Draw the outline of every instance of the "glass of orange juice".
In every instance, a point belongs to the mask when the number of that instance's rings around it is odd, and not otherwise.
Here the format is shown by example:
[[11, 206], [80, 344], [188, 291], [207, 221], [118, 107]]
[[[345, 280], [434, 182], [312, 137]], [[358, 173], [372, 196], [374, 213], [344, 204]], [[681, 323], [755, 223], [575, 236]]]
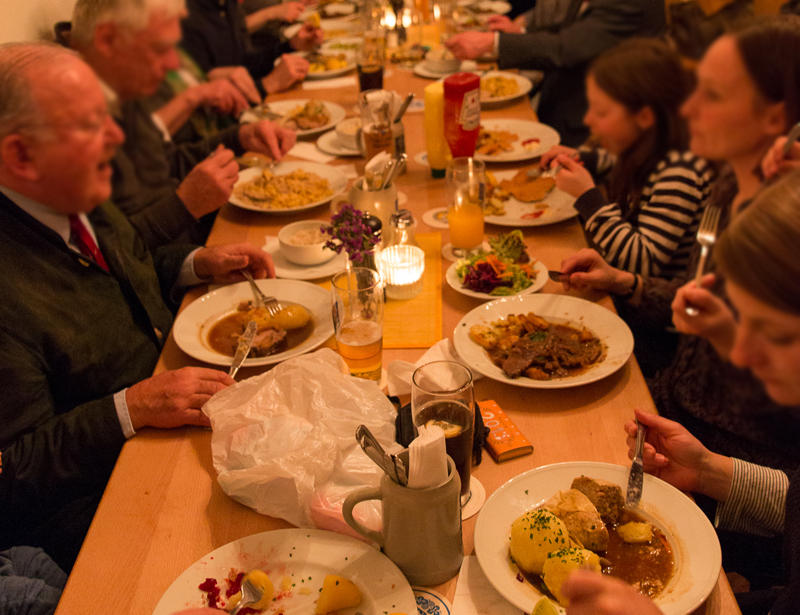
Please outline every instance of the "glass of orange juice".
[[484, 163], [471, 157], [454, 158], [447, 166], [445, 189], [450, 239], [454, 255], [464, 258], [480, 251], [484, 237], [484, 215], [486, 184]]

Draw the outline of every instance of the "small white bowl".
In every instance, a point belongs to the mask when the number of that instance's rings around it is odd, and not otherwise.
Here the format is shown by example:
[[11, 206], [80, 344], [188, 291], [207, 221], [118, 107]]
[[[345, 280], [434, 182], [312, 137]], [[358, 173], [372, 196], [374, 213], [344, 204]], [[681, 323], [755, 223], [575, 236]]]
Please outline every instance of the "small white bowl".
[[461, 61], [455, 58], [445, 49], [435, 49], [428, 52], [425, 57], [425, 67], [432, 72], [444, 74], [458, 72], [461, 65]]
[[317, 220], [307, 220], [290, 224], [282, 228], [278, 233], [278, 237], [281, 250], [286, 259], [293, 263], [305, 266], [318, 265], [327, 262], [336, 255], [335, 251], [324, 247], [325, 241], [306, 245], [296, 245], [289, 243], [298, 232], [318, 229], [325, 224]]
[[357, 117], [353, 117], [342, 120], [336, 125], [335, 129], [337, 137], [341, 144], [352, 150], [358, 149], [357, 136], [357, 132], [361, 125], [361, 119]]

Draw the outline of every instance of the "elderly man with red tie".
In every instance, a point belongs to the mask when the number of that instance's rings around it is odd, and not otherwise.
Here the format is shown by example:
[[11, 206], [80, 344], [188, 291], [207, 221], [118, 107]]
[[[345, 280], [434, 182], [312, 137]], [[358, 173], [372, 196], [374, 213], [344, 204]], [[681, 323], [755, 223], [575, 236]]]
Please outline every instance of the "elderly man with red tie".
[[209, 424], [200, 409], [211, 396], [234, 382], [224, 373], [206, 368], [185, 368], [151, 376], [173, 320], [163, 298], [178, 287], [209, 281], [222, 282], [242, 279], [238, 269], [248, 268], [255, 278], [275, 275], [269, 254], [246, 244], [210, 248], [176, 245], [150, 253], [125, 216], [110, 203], [111, 159], [124, 136], [108, 112], [101, 86], [91, 69], [73, 53], [53, 45], [26, 43], [0, 46], [0, 267], [0, 296], [0, 446], [4, 468], [0, 478], [0, 549], [22, 544], [43, 547], [66, 571], [71, 567], [122, 445], [141, 428]]

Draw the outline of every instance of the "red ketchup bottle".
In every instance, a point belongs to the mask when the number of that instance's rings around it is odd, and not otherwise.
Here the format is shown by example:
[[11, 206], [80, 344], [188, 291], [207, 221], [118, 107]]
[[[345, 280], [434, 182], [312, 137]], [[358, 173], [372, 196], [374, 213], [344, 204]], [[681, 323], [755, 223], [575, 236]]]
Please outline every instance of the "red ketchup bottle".
[[444, 134], [453, 157], [470, 157], [474, 155], [480, 127], [480, 78], [477, 74], [465, 72], [459, 72], [444, 79]]

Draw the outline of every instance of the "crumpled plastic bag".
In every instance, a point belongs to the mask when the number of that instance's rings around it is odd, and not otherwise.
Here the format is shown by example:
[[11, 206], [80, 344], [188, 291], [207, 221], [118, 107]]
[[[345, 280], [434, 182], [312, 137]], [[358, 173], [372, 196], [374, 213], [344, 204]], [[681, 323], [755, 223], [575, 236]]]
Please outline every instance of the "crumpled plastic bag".
[[[383, 472], [364, 453], [355, 440], [357, 425], [365, 424], [390, 453], [402, 449], [394, 442], [396, 409], [374, 383], [352, 377], [340, 356], [328, 348], [287, 360], [265, 374], [245, 380], [214, 395], [203, 408], [212, 425], [212, 456], [219, 483], [227, 495], [265, 515], [282, 518], [299, 527], [314, 527], [334, 530], [364, 539], [346, 525], [341, 515], [341, 503], [349, 493], [364, 486], [378, 486]], [[357, 508], [359, 521], [374, 529], [380, 528], [380, 511], [376, 502], [360, 504]]]

